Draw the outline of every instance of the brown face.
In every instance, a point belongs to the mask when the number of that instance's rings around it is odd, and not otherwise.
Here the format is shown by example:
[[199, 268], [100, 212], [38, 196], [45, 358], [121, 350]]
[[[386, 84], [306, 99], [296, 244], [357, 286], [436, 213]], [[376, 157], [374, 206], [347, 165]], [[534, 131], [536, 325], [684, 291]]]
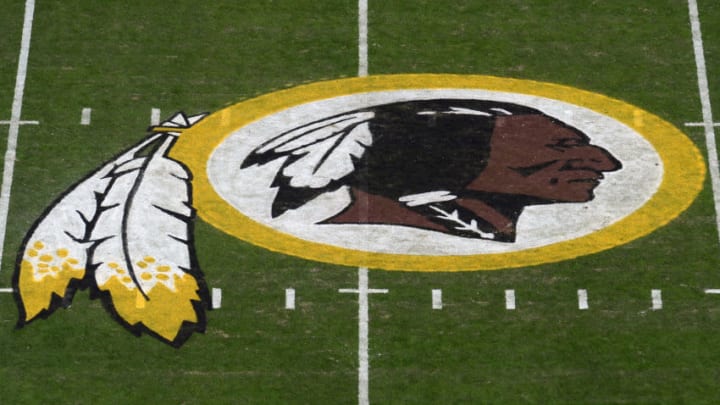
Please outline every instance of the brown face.
[[555, 122], [543, 115], [518, 115], [497, 118], [491, 141], [490, 150], [487, 166], [483, 172], [467, 186], [467, 190], [498, 194], [524, 196], [544, 202], [583, 202], [591, 200], [594, 196], [593, 191], [599, 184], [604, 172], [614, 171], [621, 168], [621, 163], [603, 148], [590, 144], [588, 137], [576, 130]]

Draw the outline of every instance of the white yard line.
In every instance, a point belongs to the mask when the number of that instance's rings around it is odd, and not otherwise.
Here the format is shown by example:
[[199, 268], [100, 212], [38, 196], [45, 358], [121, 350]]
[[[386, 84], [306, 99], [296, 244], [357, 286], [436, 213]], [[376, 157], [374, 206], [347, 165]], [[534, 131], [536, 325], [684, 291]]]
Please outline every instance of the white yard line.
[[358, 320], [358, 364], [358, 401], [359, 405], [369, 405], [369, 300], [368, 291], [369, 287], [368, 272], [368, 268], [359, 268], [358, 271]]
[[703, 126], [707, 145], [709, 169], [711, 179], [715, 210], [716, 218], [716, 227], [720, 237], [720, 173], [718, 165], [717, 147], [711, 105], [705, 60], [701, 29], [699, 18], [699, 13], [696, 0], [688, 0], [689, 17], [691, 26], [693, 46], [697, 71], [698, 89], [702, 108]]
[[[358, 405], [369, 405], [369, 297], [368, 293], [387, 293], [387, 290], [373, 290], [369, 289], [368, 269], [361, 266], [358, 270], [358, 289], [339, 289], [340, 293], [358, 293]], [[368, 46], [367, 39], [368, 33], [367, 29], [368, 17], [368, 0], [358, 0], [358, 77], [368, 77]], [[365, 208], [361, 210], [359, 221], [368, 220], [367, 204], [362, 204]]]
[[4, 162], [4, 167], [2, 185], [0, 189], [0, 268], [2, 268], [2, 259], [4, 251], [4, 246], [9, 209], [10, 197], [14, 172], [14, 167], [16, 155], [17, 142], [21, 120], [22, 108], [30, 47], [30, 44], [35, 4], [34, 0], [27, 0], [25, 4], [25, 10], [21, 42], [13, 101], [9, 126], [9, 132], [6, 152]]
[[358, 76], [363, 77], [368, 76], [368, 0], [359, 0], [358, 5], [358, 61], [359, 59], [358, 68]]
[[374, 293], [388, 293], [387, 289], [369, 289], [368, 269], [361, 266], [358, 270], [358, 289], [339, 289], [339, 293], [353, 293], [358, 294], [358, 358], [359, 362], [358, 371], [358, 405], [369, 405], [369, 294]]

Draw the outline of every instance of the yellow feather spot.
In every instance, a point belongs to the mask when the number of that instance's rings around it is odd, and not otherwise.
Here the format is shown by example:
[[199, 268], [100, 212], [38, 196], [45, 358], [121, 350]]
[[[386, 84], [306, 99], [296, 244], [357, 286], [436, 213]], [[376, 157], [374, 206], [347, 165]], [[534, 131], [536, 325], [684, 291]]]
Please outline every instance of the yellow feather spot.
[[40, 250], [38, 249], [42, 249], [46, 246], [40, 241], [36, 241], [33, 245], [34, 248]]
[[119, 264], [114, 262], [110, 262], [109, 264], [108, 262], [108, 267], [110, 267], [112, 269], [117, 269], [119, 266]]
[[49, 268], [50, 266], [49, 264], [45, 263], [38, 263], [37, 267], [38, 266], [40, 268]]
[[143, 268], [143, 269], [148, 267], [148, 264], [147, 263], [143, 261], [140, 261], [136, 263], [138, 267]]
[[149, 280], [153, 278], [152, 274], [147, 272], [145, 272], [141, 274], [141, 278], [144, 280]]
[[37, 272], [32, 263], [23, 259], [21, 263], [18, 281], [18, 290], [25, 314], [25, 320], [29, 321], [35, 318], [44, 310], [49, 308], [54, 296], [62, 297], [71, 279], [82, 279], [85, 274], [85, 269], [74, 269], [51, 276], [47, 274], [48, 268], [42, 268], [38, 265]]
[[52, 266], [51, 269], [54, 272], [59, 272], [61, 271], [60, 267], [56, 266]]
[[153, 263], [157, 260], [155, 258], [150, 256], [145, 256], [143, 260], [148, 263]]
[[161, 265], [156, 267], [157, 271], [162, 272], [169, 272], [171, 269], [171, 267], [167, 265]]
[[56, 251], [56, 253], [59, 257], [63, 258], [67, 257], [68, 253], [69, 253], [67, 249], [61, 248]]
[[126, 276], [122, 278], [122, 280], [124, 283], [128, 283], [132, 281], [131, 277], [127, 276]]
[[123, 275], [121, 274], [126, 274], [126, 271], [124, 269], [118, 268], [117, 270], [116, 268], [116, 273], [120, 274]]
[[29, 257], [36, 257], [38, 255], [38, 251], [34, 249], [29, 249], [27, 253]]
[[70, 258], [66, 260], [66, 263], [68, 263], [72, 265], [76, 265], [80, 263], [79, 262], [77, 259], [73, 258]]
[[156, 277], [159, 280], [169, 280], [169, 276], [166, 274], [157, 274]]
[[44, 254], [39, 257], [39, 260], [43, 262], [49, 262], [53, 261], [53, 257], [52, 255]]
[[181, 330], [182, 326], [187, 322], [195, 323], [199, 320], [192, 302], [201, 300], [197, 294], [198, 284], [193, 277], [186, 275], [175, 280], [175, 285], [172, 289], [160, 282], [147, 292], [147, 300], [136, 290], [118, 282], [117, 278], [112, 278], [104, 285], [98, 286], [101, 290], [110, 292], [114, 308], [119, 316], [128, 324], [133, 325], [140, 322], [150, 330], [169, 341], [173, 341]]

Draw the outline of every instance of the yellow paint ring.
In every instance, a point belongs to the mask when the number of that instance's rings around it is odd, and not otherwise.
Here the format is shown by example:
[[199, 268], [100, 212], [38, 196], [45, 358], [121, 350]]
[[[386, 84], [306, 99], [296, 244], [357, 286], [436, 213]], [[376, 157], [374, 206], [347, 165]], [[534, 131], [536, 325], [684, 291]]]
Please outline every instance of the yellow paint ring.
[[[606, 250], [646, 235], [675, 218], [689, 206], [701, 190], [705, 176], [705, 166], [702, 156], [694, 144], [677, 128], [653, 114], [621, 101], [599, 94], [561, 85], [525, 80], [473, 75], [420, 74], [376, 76], [335, 80], [310, 84], [276, 92], [238, 103], [212, 114], [184, 133], [172, 150], [172, 156], [186, 164], [194, 174], [193, 187], [194, 203], [201, 218], [230, 235], [270, 250], [313, 260], [343, 265], [398, 270], [425, 271], [456, 271], [487, 270], [527, 266], [559, 261]], [[665, 165], [662, 183], [652, 198], [632, 214], [605, 228], [585, 236], [540, 247], [506, 253], [438, 256], [394, 254], [367, 252], [311, 242], [276, 230], [254, 221], [237, 210], [217, 194], [207, 175], [207, 163], [215, 148], [236, 130], [267, 116], [301, 104], [351, 94], [405, 89], [477, 89], [517, 93], [544, 97], [569, 103], [590, 109], [610, 117], [630, 127], [651, 143]]]

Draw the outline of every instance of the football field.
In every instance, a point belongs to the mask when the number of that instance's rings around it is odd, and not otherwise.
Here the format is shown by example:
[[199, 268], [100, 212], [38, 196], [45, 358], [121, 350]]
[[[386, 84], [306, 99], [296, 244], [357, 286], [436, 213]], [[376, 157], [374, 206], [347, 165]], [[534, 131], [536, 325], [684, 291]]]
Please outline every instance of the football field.
[[[564, 1], [542, 0], [385, 0], [120, 1], [0, 1], [0, 145], [3, 177], [0, 197], [0, 403], [102, 404], [107, 403], [187, 404], [713, 404], [720, 400], [720, 220], [720, 187], [715, 139], [720, 123], [720, 3], [710, 0]], [[479, 75], [494, 83], [537, 83], [541, 91], [571, 94], [562, 100], [588, 106], [601, 99], [636, 108], [625, 124], [644, 129], [642, 119], [656, 119], [687, 142], [701, 160], [665, 162], [665, 156], [683, 156], [662, 133], [649, 134], [650, 143], [671, 144], [663, 150], [664, 176], [674, 179], [652, 203], [681, 207], [639, 232], [612, 227], [620, 237], [601, 246], [588, 237], [514, 263], [514, 252], [488, 264], [439, 252], [396, 259], [303, 245], [276, 245], [228, 218], [213, 213], [201, 171], [185, 157], [204, 153], [182, 136], [202, 137], [208, 122], [224, 123], [224, 110], [237, 114], [294, 97], [331, 90], [337, 94], [361, 94], [363, 82], [380, 89], [409, 78], [459, 83]], [[202, 270], [195, 332], [186, 330], [176, 339], [148, 326], [138, 327], [94, 285], [74, 281], [77, 292], [55, 295], [52, 309], [18, 329], [18, 319], [30, 314], [18, 291], [21, 262], [33, 240], [29, 235], [61, 195], [147, 136], [149, 126], [164, 126], [177, 111], [212, 114], [181, 136], [170, 155], [192, 169], [193, 195], [199, 215], [189, 220], [191, 263]], [[625, 172], [635, 167], [622, 158]]]

